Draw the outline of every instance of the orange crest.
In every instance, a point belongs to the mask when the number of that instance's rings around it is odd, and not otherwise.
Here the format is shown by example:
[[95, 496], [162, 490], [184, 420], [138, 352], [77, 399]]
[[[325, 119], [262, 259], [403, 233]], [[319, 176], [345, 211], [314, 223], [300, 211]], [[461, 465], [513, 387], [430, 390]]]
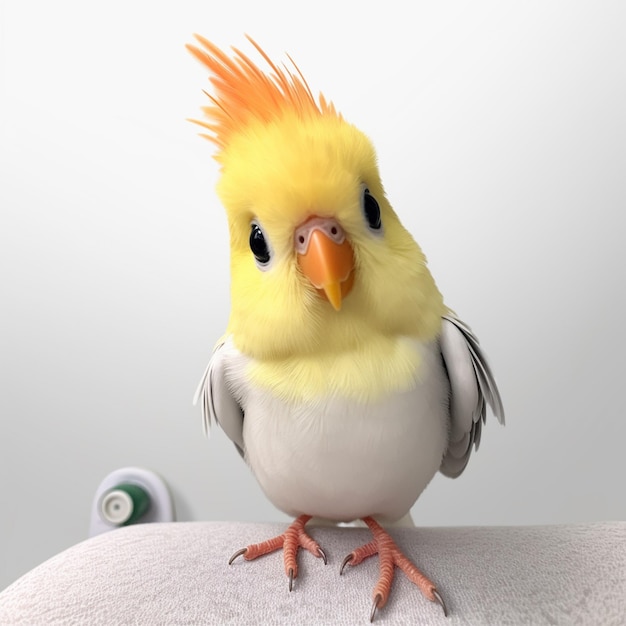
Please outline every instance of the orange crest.
[[282, 69], [276, 66], [262, 49], [251, 37], [246, 36], [271, 68], [272, 73], [266, 74], [240, 50], [233, 48], [234, 56], [230, 57], [211, 42], [199, 35], [194, 35], [204, 49], [188, 44], [187, 49], [211, 71], [210, 81], [215, 89], [215, 95], [207, 94], [213, 104], [202, 108], [209, 121], [192, 120], [210, 131], [205, 137], [212, 141], [222, 150], [226, 147], [232, 134], [240, 131], [252, 121], [268, 122], [278, 119], [288, 110], [305, 118], [328, 114], [339, 117], [333, 106], [321, 94], [317, 103], [306, 81], [292, 59], [288, 57], [295, 69], [295, 74], [286, 67]]

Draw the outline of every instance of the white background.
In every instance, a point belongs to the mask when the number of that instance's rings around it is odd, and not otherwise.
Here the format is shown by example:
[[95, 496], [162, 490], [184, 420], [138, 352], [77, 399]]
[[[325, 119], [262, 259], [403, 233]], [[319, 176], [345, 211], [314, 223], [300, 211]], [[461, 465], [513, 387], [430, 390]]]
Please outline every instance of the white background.
[[389, 199], [423, 248], [448, 303], [476, 329], [496, 371], [507, 411], [506, 429], [491, 419], [467, 471], [455, 482], [438, 475], [412, 511], [419, 525], [533, 524], [626, 519], [624, 378], [626, 341], [624, 214], [626, 203], [626, 5], [621, 2], [330, 2], [321, 0], [305, 5], [289, 1], [237, 2], [25, 2], [0, 0], [0, 588], [53, 554], [87, 537], [89, 507], [98, 482], [111, 470], [136, 464], [160, 472], [174, 491], [179, 520], [284, 520], [262, 495], [244, 463], [220, 431], [206, 442], [191, 398], [214, 343], [225, 328], [229, 307], [228, 245], [224, 212], [213, 191], [217, 176], [212, 147], [185, 118], [197, 116], [208, 84], [206, 72], [183, 48], [194, 33], [253, 52], [243, 33], [252, 34], [277, 61], [293, 56], [315, 92], [321, 91], [375, 142]]

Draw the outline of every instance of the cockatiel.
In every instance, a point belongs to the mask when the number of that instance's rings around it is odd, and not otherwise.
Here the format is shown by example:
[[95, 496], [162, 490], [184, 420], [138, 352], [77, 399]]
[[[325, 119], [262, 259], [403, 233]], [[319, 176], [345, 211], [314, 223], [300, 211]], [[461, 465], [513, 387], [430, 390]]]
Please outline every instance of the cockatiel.
[[207, 430], [214, 418], [242, 454], [271, 503], [296, 519], [284, 534], [237, 551], [230, 562], [242, 554], [247, 561], [281, 548], [290, 591], [298, 573], [297, 552], [301, 547], [327, 562], [322, 548], [306, 533], [305, 524], [313, 517], [336, 522], [365, 521], [374, 540], [346, 556], [340, 571], [378, 553], [381, 566], [379, 579], [374, 588], [371, 618], [387, 601], [396, 565], [431, 599], [447, 610], [438, 589], [398, 548], [383, 526], [409, 518], [409, 510], [438, 470], [454, 478], [464, 470], [473, 446], [478, 446], [487, 403], [502, 424], [505, 416], [496, 384], [475, 335], [445, 304], [428, 269], [421, 249], [404, 227], [385, 196], [372, 143], [362, 132], [347, 122], [322, 95], [316, 100], [298, 69], [278, 68], [253, 40], [249, 39], [269, 67], [267, 74], [239, 49], [229, 56], [205, 38], [196, 35], [199, 46], [187, 46], [209, 71], [213, 90], [201, 124], [218, 150], [215, 157], [222, 168], [217, 190], [228, 217], [231, 257], [231, 312], [226, 334], [218, 343], [198, 389]]

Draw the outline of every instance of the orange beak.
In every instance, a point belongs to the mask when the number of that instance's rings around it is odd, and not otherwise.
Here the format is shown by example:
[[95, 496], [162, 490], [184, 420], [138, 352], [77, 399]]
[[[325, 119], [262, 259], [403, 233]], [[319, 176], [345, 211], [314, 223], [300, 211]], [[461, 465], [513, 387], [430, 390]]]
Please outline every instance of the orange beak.
[[336, 311], [340, 310], [343, 298], [347, 296], [352, 288], [354, 281], [354, 257], [352, 247], [346, 238], [343, 230], [336, 220], [326, 218], [312, 217], [295, 230], [295, 244], [299, 266], [302, 271], [321, 295], [327, 299]]

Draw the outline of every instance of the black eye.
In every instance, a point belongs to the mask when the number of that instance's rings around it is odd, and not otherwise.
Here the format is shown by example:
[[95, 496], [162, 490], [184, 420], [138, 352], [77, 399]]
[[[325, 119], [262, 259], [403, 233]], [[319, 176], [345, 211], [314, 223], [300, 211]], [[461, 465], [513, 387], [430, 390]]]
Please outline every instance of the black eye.
[[364, 190], [363, 203], [363, 210], [369, 227], [374, 230], [380, 230], [382, 226], [380, 208], [378, 202], [371, 194], [367, 188]]
[[270, 253], [268, 245], [264, 235], [259, 225], [252, 222], [249, 243], [251, 249], [258, 263], [263, 264], [263, 265], [268, 263], [270, 259]]

